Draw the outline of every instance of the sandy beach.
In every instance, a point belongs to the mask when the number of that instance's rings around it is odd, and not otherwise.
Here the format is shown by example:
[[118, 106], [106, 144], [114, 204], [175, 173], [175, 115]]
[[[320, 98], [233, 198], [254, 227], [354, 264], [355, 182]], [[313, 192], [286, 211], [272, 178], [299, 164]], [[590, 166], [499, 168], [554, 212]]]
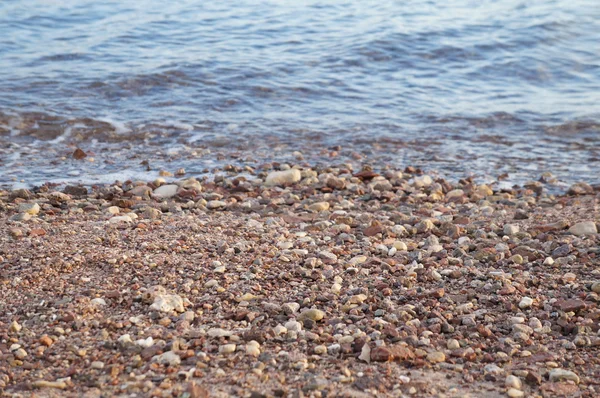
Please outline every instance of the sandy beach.
[[261, 168], [224, 167], [213, 179], [198, 181], [183, 173], [149, 182], [125, 182], [104, 186], [49, 186], [0, 192], [0, 382], [0, 395], [10, 397], [412, 397], [592, 397], [600, 395], [600, 266], [598, 188], [580, 182], [561, 195], [549, 195], [542, 181], [503, 191], [465, 179], [452, 183], [413, 169], [353, 169], [348, 165], [313, 168], [306, 164], [268, 164]]

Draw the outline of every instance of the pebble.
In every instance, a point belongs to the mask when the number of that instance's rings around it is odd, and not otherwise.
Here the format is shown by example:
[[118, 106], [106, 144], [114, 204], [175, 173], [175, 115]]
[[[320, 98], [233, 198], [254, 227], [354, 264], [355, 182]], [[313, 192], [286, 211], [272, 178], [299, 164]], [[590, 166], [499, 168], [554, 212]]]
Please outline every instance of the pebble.
[[171, 366], [177, 366], [181, 364], [181, 359], [179, 355], [172, 351], [168, 351], [164, 353], [153, 357], [152, 356], [152, 361], [155, 362]]
[[549, 380], [552, 382], [557, 381], [570, 380], [576, 383], [577, 384], [579, 384], [580, 380], [578, 375], [575, 373], [571, 371], [560, 368], [556, 368], [549, 371]]
[[187, 311], [182, 314], [181, 315], [179, 319], [183, 321], [186, 321], [190, 322], [194, 321], [196, 315], [195, 314], [193, 311]]
[[543, 263], [543, 265], [552, 266], [555, 262], [553, 258], [551, 257], [546, 257]]
[[14, 215], [9, 219], [16, 222], [22, 222], [31, 220], [31, 219], [33, 216], [29, 213], [19, 213]]
[[288, 169], [290, 170], [278, 171], [274, 171], [269, 173], [266, 178], [265, 183], [268, 186], [272, 186], [277, 185], [281, 186], [290, 185], [299, 182], [302, 178], [300, 170], [296, 169]]
[[418, 233], [425, 233], [430, 231], [434, 229], [436, 227], [435, 226], [431, 220], [428, 219], [418, 222], [415, 227], [416, 227]]
[[512, 398], [521, 398], [525, 396], [525, 393], [522, 391], [518, 389], [514, 388], [509, 388], [507, 392], [507, 395]]
[[595, 222], [591, 221], [585, 221], [577, 223], [571, 227], [568, 231], [573, 234], [577, 236], [582, 236], [596, 234], [598, 233], [597, 227]]
[[459, 344], [458, 340], [454, 339], [451, 339], [447, 341], [447, 348], [451, 350], [459, 349], [460, 348], [460, 344]]
[[465, 192], [461, 189], [455, 189], [450, 191], [446, 194], [446, 198], [449, 199], [460, 197], [464, 196]]
[[167, 184], [161, 186], [157, 188], [153, 191], [153, 196], [160, 200], [163, 199], [168, 199], [174, 197], [177, 193], [179, 186], [175, 184]]
[[217, 200], [210, 200], [212, 201], [208, 201], [206, 205], [207, 208], [212, 210], [216, 209], [225, 208], [227, 205], [227, 203], [223, 201]]
[[13, 353], [16, 358], [19, 359], [23, 359], [28, 355], [26, 351], [22, 348], [19, 348]]
[[8, 230], [10, 235], [13, 239], [17, 239], [23, 237], [23, 230], [18, 228], [12, 228]]
[[520, 378], [516, 376], [512, 375], [508, 375], [506, 378], [505, 382], [505, 386], [508, 388], [512, 388], [520, 390], [522, 387], [522, 383]]
[[586, 307], [586, 305], [584, 301], [576, 299], [564, 299], [556, 301], [554, 305], [564, 312], [575, 312], [580, 310]]
[[150, 207], [146, 207], [142, 213], [142, 218], [151, 220], [160, 218], [162, 214], [162, 212], [158, 209]]
[[506, 224], [503, 229], [503, 233], [506, 235], [511, 236], [517, 234], [519, 231], [520, 230], [518, 225], [510, 224]]
[[109, 219], [109, 223], [114, 224], [118, 223], [125, 222], [129, 223], [133, 221], [131, 217], [128, 215], [124, 215], [122, 216], [114, 216]]
[[511, 255], [510, 261], [514, 263], [519, 265], [523, 264], [524, 260], [522, 256], [520, 254], [516, 254], [512, 256]]
[[315, 347], [314, 348], [313, 352], [318, 355], [326, 354], [327, 352], [327, 347], [324, 345], [319, 345]]
[[534, 317], [529, 320], [529, 326], [535, 330], [538, 329], [542, 328], [543, 326], [540, 320], [539, 319]]
[[343, 344], [348, 344], [353, 343], [355, 339], [354, 337], [350, 335], [345, 335], [347, 336], [343, 336], [338, 339], [338, 343]]
[[484, 374], [499, 375], [501, 375], [505, 373], [505, 372], [503, 368], [501, 368], [495, 364], [489, 364], [484, 367]]
[[338, 283], [333, 283], [331, 287], [331, 292], [337, 294], [339, 294], [341, 292], [342, 286]]
[[189, 178], [184, 180], [179, 184], [182, 189], [189, 190], [193, 191], [194, 193], [198, 193], [202, 192], [203, 188], [201, 184], [196, 178], [192, 177]]
[[37, 380], [32, 383], [32, 387], [35, 388], [46, 388], [61, 389], [65, 389], [67, 388], [67, 384], [63, 381], [53, 381]]
[[534, 301], [532, 298], [528, 297], [523, 297], [519, 303], [519, 308], [524, 309], [530, 308], [532, 305]]
[[285, 327], [281, 325], [276, 325], [273, 330], [276, 336], [279, 336], [287, 333], [288, 331], [289, 330]]
[[133, 341], [130, 335], [131, 334], [124, 334], [118, 338], [118, 342], [124, 345], [128, 344], [129, 343], [133, 343]]
[[246, 344], [246, 354], [250, 356], [258, 357], [261, 353], [260, 348], [260, 344], [253, 340]]
[[428, 354], [427, 355], [427, 360], [432, 363], [437, 363], [444, 362], [446, 359], [445, 355], [443, 352], [439, 351], [435, 351]]
[[104, 362], [98, 361], [93, 361], [90, 366], [91, 366], [91, 368], [100, 370], [104, 368], [105, 365]]
[[250, 301], [254, 300], [258, 298], [259, 297], [255, 295], [250, 293], [246, 293], [237, 298], [236, 301], [240, 302], [247, 301], [247, 302]]
[[309, 309], [304, 311], [298, 316], [298, 320], [301, 321], [308, 319], [312, 320], [313, 321], [319, 321], [323, 319], [325, 315], [325, 314], [322, 310], [314, 309]]
[[571, 195], [579, 195], [592, 194], [594, 193], [594, 189], [590, 184], [583, 182], [577, 182], [579, 183], [575, 183], [569, 187], [567, 193]]
[[289, 302], [291, 303], [286, 303], [282, 305], [282, 308], [285, 314], [286, 313], [287, 315], [291, 315], [295, 313], [299, 310], [300, 306], [300, 304], [293, 302]]
[[393, 245], [394, 248], [399, 251], [407, 251], [408, 249], [407, 244], [401, 241], [395, 241]]
[[150, 336], [145, 339], [140, 339], [135, 341], [135, 344], [139, 346], [144, 348], [148, 348], [154, 345], [154, 341], [152, 337]]
[[308, 209], [312, 211], [319, 212], [328, 210], [330, 207], [330, 206], [329, 202], [317, 202], [308, 206]]
[[32, 216], [34, 216], [38, 214], [40, 210], [40, 206], [36, 203], [23, 203], [19, 205], [18, 211], [21, 213], [26, 213]]
[[482, 184], [477, 187], [477, 193], [478, 193], [483, 196], [489, 196], [493, 195], [493, 191], [488, 185]]
[[48, 195], [49, 199], [50, 199], [57, 202], [66, 202], [72, 199], [71, 198], [69, 195], [68, 195], [64, 193], [56, 191], [55, 191], [53, 192], [52, 192]]
[[212, 279], [208, 281], [204, 284], [204, 287], [209, 288], [215, 287], [218, 286], [219, 282], [215, 279]]
[[16, 321], [14, 321], [10, 324], [9, 328], [9, 332], [17, 333], [21, 331], [22, 330], [22, 326]]
[[328, 251], [321, 251], [317, 254], [323, 263], [328, 264], [336, 264], [338, 259], [336, 255]]
[[289, 332], [289, 331], [298, 332], [302, 330], [302, 324], [294, 320], [293, 320], [286, 322], [286, 324], [284, 326], [285, 329]]
[[358, 359], [368, 363], [372, 362], [371, 361], [371, 349], [368, 343], [365, 343], [362, 348], [359, 356]]
[[420, 176], [414, 177], [413, 184], [414, 186], [419, 187], [427, 187], [433, 184], [433, 179], [428, 175], [424, 175]]
[[152, 193], [152, 189], [149, 186], [145, 185], [142, 185], [134, 187], [128, 193], [135, 197], [140, 197], [145, 199], [149, 198], [151, 193]]
[[227, 354], [235, 352], [236, 348], [236, 344], [226, 344], [219, 346], [219, 353], [223, 354]]
[[356, 256], [352, 258], [351, 258], [349, 262], [349, 264], [354, 265], [358, 265], [363, 263], [367, 261], [367, 257], [365, 256]]
[[341, 350], [341, 345], [337, 343], [333, 343], [335, 344], [332, 344], [327, 347], [327, 352], [332, 355], [338, 355]]
[[53, 340], [47, 335], [43, 335], [39, 340], [40, 344], [45, 345], [43, 346], [49, 347], [53, 344]]
[[109, 214], [116, 215], [120, 213], [120, 208], [117, 206], [111, 206], [106, 209], [106, 210]]
[[181, 313], [185, 311], [183, 299], [180, 296], [176, 295], [165, 294], [167, 295], [159, 295], [154, 298], [154, 302], [150, 307], [151, 309], [166, 313], [170, 312], [174, 310]]
[[212, 328], [208, 330], [207, 335], [211, 337], [230, 337], [234, 334], [233, 333], [232, 331], [225, 330], [221, 328]]
[[106, 301], [102, 298], [95, 298], [91, 300], [91, 304], [98, 306], [105, 306], [107, 305]]

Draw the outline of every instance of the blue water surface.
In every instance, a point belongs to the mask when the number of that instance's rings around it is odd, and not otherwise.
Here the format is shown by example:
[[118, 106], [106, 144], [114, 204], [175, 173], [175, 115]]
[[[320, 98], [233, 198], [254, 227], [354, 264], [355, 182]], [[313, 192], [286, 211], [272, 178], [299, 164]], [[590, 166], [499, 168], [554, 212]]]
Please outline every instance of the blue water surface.
[[[223, 144], [222, 137], [238, 148], [255, 145], [267, 147], [272, 140], [302, 147], [307, 141], [362, 149], [378, 142], [396, 148], [397, 161], [451, 170], [492, 173], [511, 163], [511, 171], [531, 178], [548, 169], [566, 179], [598, 180], [600, 135], [600, 3], [596, 0], [536, 0], [324, 1], [118, 1], [33, 1], [5, 0], [0, 3], [0, 141], [13, 152], [41, 142], [52, 148], [73, 143], [90, 146], [117, 140], [137, 142], [138, 151], [159, 141], [162, 147]], [[8, 160], [6, 149], [1, 164], [15, 177], [28, 168]]]

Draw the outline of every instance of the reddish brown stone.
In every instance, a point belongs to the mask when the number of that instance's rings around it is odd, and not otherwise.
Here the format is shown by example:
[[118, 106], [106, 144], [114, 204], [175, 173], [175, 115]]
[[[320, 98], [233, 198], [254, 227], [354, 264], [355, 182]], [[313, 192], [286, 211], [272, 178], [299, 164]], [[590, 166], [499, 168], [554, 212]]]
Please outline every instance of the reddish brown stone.
[[87, 155], [84, 151], [79, 148], [78, 148], [73, 152], [72, 157], [77, 160], [80, 160], [86, 157], [87, 157]]
[[47, 335], [43, 335], [40, 339], [39, 342], [43, 345], [49, 347], [53, 344], [53, 340]]
[[395, 338], [399, 336], [399, 333], [397, 329], [391, 324], [387, 324], [382, 330], [382, 334], [391, 338]]
[[526, 377], [525, 378], [526, 383], [533, 385], [540, 385], [542, 380], [541, 376], [538, 372], [534, 371], [529, 371]]
[[400, 345], [396, 345], [396, 346], [389, 347], [393, 357], [393, 360], [397, 360], [404, 361], [416, 358], [414, 353], [409, 347]]
[[510, 285], [504, 287], [498, 291], [498, 294], [503, 295], [509, 295], [513, 294], [516, 290], [516, 289], [514, 286]]
[[520, 246], [513, 249], [512, 250], [512, 255], [520, 254], [523, 258], [527, 257], [528, 260], [531, 261], [538, 259], [542, 257], [537, 251], [527, 246]]
[[376, 347], [371, 350], [371, 360], [375, 362], [384, 362], [396, 360], [400, 361], [404, 361], [414, 359], [415, 355], [411, 349], [406, 346], [397, 345], [393, 346], [386, 346]]
[[149, 347], [145, 348], [141, 351], [140, 356], [145, 360], [149, 360], [153, 357], [162, 353], [163, 352], [161, 347], [156, 345]]
[[390, 361], [394, 358], [391, 352], [388, 347], [376, 347], [371, 350], [371, 354], [370, 355], [371, 361], [378, 362], [385, 362]]
[[122, 208], [131, 208], [135, 205], [135, 201], [127, 199], [123, 199], [122, 198], [118, 199], [114, 199], [112, 202], [113, 205]]
[[565, 300], [558, 300], [554, 305], [562, 311], [567, 312], [574, 312], [578, 311], [582, 309], [585, 309], [586, 305], [583, 301], [575, 299], [569, 299]]
[[370, 180], [380, 175], [370, 170], [364, 170], [354, 174], [354, 177], [356, 177], [364, 181]]
[[117, 290], [113, 290], [105, 293], [105, 297], [108, 298], [112, 299], [120, 297], [121, 293]]
[[478, 326], [477, 324], [477, 330], [479, 334], [483, 337], [487, 338], [491, 336], [493, 334], [491, 330], [483, 325], [479, 324]]
[[454, 224], [465, 225], [469, 224], [471, 222], [469, 218], [464, 216], [458, 216], [453, 220]]
[[209, 391], [204, 388], [200, 385], [193, 381], [188, 384], [186, 391], [190, 398], [209, 398], [210, 396]]
[[382, 226], [377, 224], [376, 225], [372, 225], [367, 228], [363, 231], [363, 234], [368, 237], [371, 237], [376, 235], [382, 232], [383, 230]]
[[366, 345], [366, 339], [363, 337], [355, 340], [353, 344], [353, 349], [354, 353], [359, 353], [361, 352], [364, 345], [365, 343]]
[[43, 229], [39, 228], [35, 228], [31, 230], [30, 229], [29, 235], [32, 236], [42, 236], [46, 235], [46, 231]]

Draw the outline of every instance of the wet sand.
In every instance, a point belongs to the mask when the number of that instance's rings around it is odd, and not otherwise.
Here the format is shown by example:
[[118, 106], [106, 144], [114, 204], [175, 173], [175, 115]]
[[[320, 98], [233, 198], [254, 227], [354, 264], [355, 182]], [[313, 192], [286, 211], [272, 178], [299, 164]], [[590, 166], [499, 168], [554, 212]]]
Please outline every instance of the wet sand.
[[600, 267], [598, 191], [586, 184], [575, 185], [566, 195], [548, 195], [542, 183], [500, 191], [464, 178], [456, 183], [430, 177], [415, 169], [352, 169], [344, 165], [315, 168], [270, 163], [259, 169], [230, 167], [201, 182], [184, 175], [151, 182], [128, 182], [96, 187], [45, 186], [32, 190], [0, 191], [0, 317], [0, 393], [16, 397], [99, 397], [103, 396], [212, 397], [300, 397], [443, 396], [448, 397], [597, 396], [600, 388]]

